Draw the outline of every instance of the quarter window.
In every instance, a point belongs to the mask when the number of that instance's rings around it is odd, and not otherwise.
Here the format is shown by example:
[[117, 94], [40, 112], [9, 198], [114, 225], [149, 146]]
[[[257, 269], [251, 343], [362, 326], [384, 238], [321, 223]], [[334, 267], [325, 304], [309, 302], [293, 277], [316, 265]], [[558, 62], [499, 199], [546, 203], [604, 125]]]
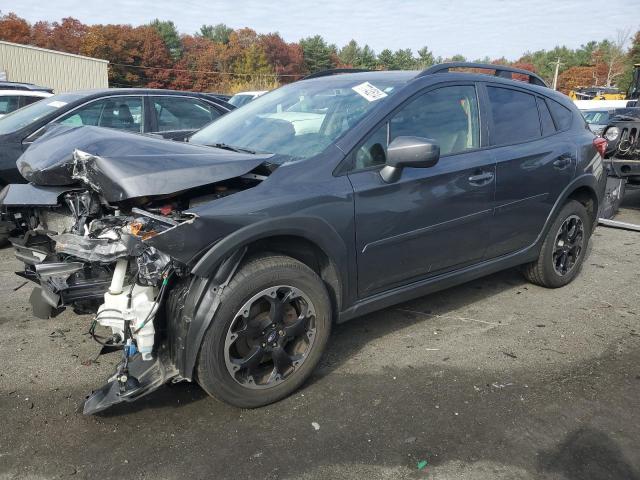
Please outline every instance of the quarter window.
[[556, 130], [553, 120], [546, 103], [542, 98], [537, 98], [538, 107], [540, 115], [540, 119], [542, 127], [542, 135], [544, 136], [549, 135], [555, 132]]
[[143, 118], [142, 97], [110, 97], [104, 99], [98, 100], [77, 109], [62, 117], [58, 122], [64, 125], [75, 126], [97, 126], [111, 128], [133, 132], [142, 132]]
[[552, 100], [548, 100], [547, 102], [550, 109], [558, 130], [566, 130], [571, 126], [572, 114], [570, 110], [559, 103]]
[[208, 123], [220, 116], [220, 113], [212, 107], [194, 98], [176, 97], [157, 97], [153, 98], [153, 102], [158, 118], [158, 132], [186, 130], [194, 130], [199, 129]]
[[493, 127], [490, 133], [491, 143], [494, 145], [513, 144], [532, 140], [541, 137], [540, 123], [535, 96], [515, 90], [496, 87], [487, 87], [493, 122]]
[[478, 104], [475, 87], [471, 86], [452, 86], [435, 89], [420, 96], [402, 108], [390, 120], [375, 131], [355, 153], [354, 169], [362, 169], [385, 164], [388, 144], [396, 138], [402, 136], [415, 136], [434, 140], [439, 144], [441, 155], [453, 154], [480, 147], [480, 138]]

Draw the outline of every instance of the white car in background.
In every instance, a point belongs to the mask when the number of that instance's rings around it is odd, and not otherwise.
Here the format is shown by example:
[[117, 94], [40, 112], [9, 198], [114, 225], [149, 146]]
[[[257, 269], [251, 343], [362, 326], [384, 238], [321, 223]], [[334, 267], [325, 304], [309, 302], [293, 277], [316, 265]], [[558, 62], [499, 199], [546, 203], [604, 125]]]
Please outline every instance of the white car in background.
[[231, 104], [238, 108], [248, 103], [262, 95], [268, 92], [266, 91], [248, 91], [244, 92], [240, 92], [232, 96], [227, 102]]
[[44, 91], [30, 90], [6, 89], [2, 89], [0, 86], [0, 118], [9, 113], [26, 106], [53, 95], [52, 93]]

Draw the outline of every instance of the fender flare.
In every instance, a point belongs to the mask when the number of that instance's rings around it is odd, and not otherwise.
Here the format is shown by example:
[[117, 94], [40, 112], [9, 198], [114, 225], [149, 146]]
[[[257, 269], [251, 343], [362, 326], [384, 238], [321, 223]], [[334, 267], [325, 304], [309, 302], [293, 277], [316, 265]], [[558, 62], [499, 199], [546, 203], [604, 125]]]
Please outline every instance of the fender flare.
[[[197, 359], [204, 336], [220, 304], [222, 291], [232, 278], [247, 252], [247, 246], [254, 241], [280, 235], [291, 235], [304, 238], [317, 245], [337, 265], [347, 265], [347, 249], [342, 240], [333, 227], [318, 218], [287, 218], [262, 221], [243, 228], [226, 237], [211, 247], [200, 259], [191, 271], [193, 275], [189, 290], [189, 294], [184, 306], [181, 320], [190, 324], [184, 342], [182, 358], [177, 361], [181, 377], [187, 380], [192, 379]], [[341, 277], [340, 283], [344, 291], [345, 279]], [[315, 237], [311, 233], [321, 233]]]
[[546, 220], [543, 228], [536, 239], [533, 245], [539, 247], [541, 246], [548, 231], [557, 215], [564, 205], [566, 201], [574, 191], [580, 188], [585, 187], [589, 188], [594, 194], [598, 202], [598, 210], [602, 204], [602, 195], [598, 191], [599, 181], [595, 175], [591, 173], [586, 173], [575, 178], [566, 186], [558, 197]]

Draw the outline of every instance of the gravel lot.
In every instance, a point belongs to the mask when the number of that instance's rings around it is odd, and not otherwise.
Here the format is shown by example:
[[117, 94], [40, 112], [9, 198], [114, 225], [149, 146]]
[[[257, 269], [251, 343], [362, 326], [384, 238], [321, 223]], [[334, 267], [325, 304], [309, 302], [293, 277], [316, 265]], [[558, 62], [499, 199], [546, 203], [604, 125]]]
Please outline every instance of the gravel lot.
[[[361, 318], [337, 327], [320, 369], [298, 394], [266, 408], [248, 411], [235, 409], [207, 397], [197, 385], [179, 384], [163, 388], [136, 403], [122, 405], [95, 417], [86, 417], [77, 412], [86, 393], [102, 384], [112, 371], [119, 354], [111, 354], [94, 360], [99, 348], [84, 335], [90, 320], [67, 312], [52, 320], [32, 319], [27, 301], [31, 288], [11, 272], [20, 267], [9, 249], [0, 250], [0, 385], [0, 478], [186, 478], [234, 479], [238, 478], [469, 479], [640, 479], [640, 233], [603, 228], [597, 229], [582, 274], [568, 288], [547, 290], [527, 284], [516, 270], [507, 271]], [[640, 190], [631, 193], [619, 218], [640, 223]]]

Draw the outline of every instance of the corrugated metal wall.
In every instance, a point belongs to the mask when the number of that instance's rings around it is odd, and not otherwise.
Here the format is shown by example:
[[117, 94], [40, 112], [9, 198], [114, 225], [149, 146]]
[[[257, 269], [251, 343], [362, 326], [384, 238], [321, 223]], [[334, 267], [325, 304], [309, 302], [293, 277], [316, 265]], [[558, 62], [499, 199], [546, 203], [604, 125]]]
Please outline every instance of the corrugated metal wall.
[[55, 93], [59, 93], [90, 88], [108, 88], [108, 61], [59, 52], [23, 45], [0, 41], [0, 75], [4, 72], [8, 81], [27, 82], [53, 88]]

